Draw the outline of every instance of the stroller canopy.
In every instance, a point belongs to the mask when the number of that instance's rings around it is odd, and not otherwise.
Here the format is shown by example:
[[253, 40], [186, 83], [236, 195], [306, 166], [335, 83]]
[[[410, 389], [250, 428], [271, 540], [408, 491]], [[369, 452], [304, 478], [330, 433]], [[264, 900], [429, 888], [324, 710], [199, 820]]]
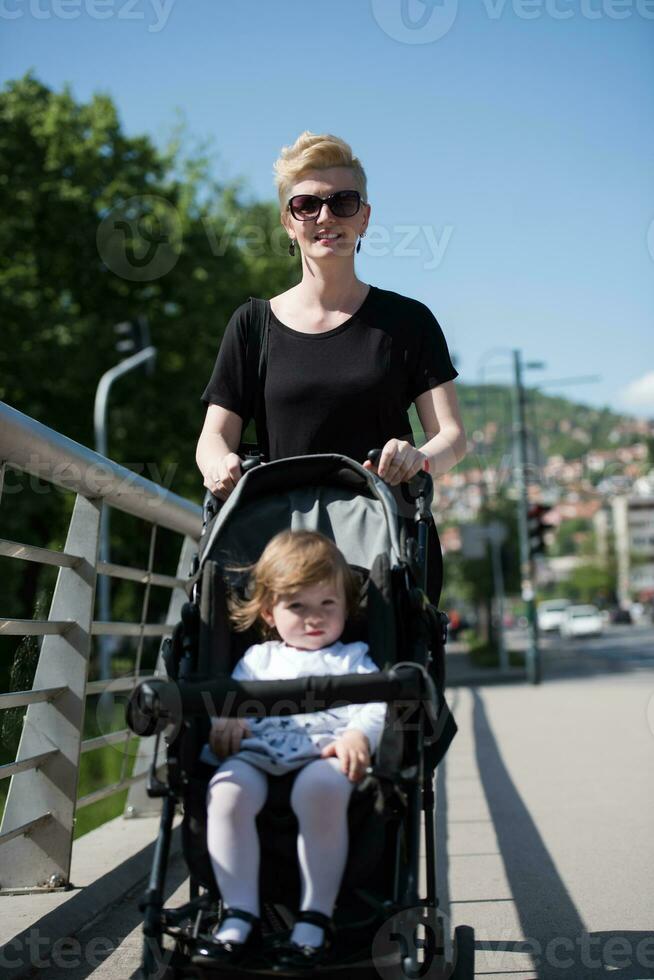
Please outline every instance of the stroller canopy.
[[348, 457], [334, 454], [293, 457], [254, 467], [243, 476], [215, 519], [206, 537], [199, 565], [209, 559], [225, 564], [247, 564], [258, 560], [266, 543], [277, 533], [287, 529], [319, 531], [332, 539], [350, 564], [370, 570], [376, 555], [387, 554], [392, 567], [400, 560], [401, 552], [398, 509], [395, 497], [382, 480]]

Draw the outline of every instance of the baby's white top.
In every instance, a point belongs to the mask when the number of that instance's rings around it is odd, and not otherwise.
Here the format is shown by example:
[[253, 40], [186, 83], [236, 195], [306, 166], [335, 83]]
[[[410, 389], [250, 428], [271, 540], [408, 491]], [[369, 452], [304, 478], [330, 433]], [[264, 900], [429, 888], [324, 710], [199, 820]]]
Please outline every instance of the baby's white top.
[[[351, 728], [362, 731], [369, 740], [371, 754], [375, 752], [383, 730], [386, 713], [386, 702], [372, 702], [367, 704], [346, 705], [315, 712], [271, 717], [247, 718], [251, 736], [243, 738], [238, 756], [272, 773], [279, 774], [305, 764], [320, 754], [322, 748]], [[340, 641], [314, 651], [297, 649], [277, 640], [250, 646], [231, 674], [235, 680], [281, 680], [313, 675], [335, 675], [378, 672], [378, 668], [368, 653], [368, 646], [361, 642], [344, 644]], [[206, 745], [200, 758], [217, 766], [220, 761]]]
[[[233, 670], [232, 677], [238, 680], [282, 680], [314, 675], [340, 675], [378, 672], [379, 668], [368, 654], [368, 645], [362, 642], [343, 644], [340, 640], [327, 647], [312, 651], [290, 647], [282, 641], [268, 641], [249, 648]], [[330, 709], [327, 713], [346, 711], [348, 725], [337, 725], [338, 729], [355, 728], [362, 730], [370, 741], [371, 753], [375, 751], [384, 723], [386, 703], [378, 703], [345, 706], [341, 708]], [[302, 714], [303, 720], [311, 716]]]

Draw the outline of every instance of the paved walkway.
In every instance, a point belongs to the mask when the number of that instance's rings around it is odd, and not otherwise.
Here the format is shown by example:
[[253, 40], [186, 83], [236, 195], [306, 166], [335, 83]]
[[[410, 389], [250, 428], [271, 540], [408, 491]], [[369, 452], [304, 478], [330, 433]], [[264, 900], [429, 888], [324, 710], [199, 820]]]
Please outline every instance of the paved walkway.
[[[626, 980], [654, 979], [654, 842], [652, 832], [654, 805], [654, 669], [647, 668], [552, 679], [538, 686], [516, 683], [449, 688], [448, 698], [460, 730], [437, 776], [439, 894], [453, 926], [462, 923], [475, 927], [476, 976], [496, 980], [584, 980], [610, 976]], [[52, 980], [122, 980], [136, 975], [140, 950], [139, 886], [78, 932], [78, 957], [34, 973]], [[180, 858], [172, 860], [169, 887], [175, 905], [186, 899], [185, 870]], [[154, 820], [135, 822], [155, 829]], [[94, 958], [86, 955], [95, 941]]]
[[477, 976], [515, 980], [581, 980], [610, 976], [628, 980], [654, 977], [654, 765], [654, 670], [650, 669], [548, 681], [539, 686], [511, 684], [450, 690], [450, 703], [460, 729], [438, 775], [438, 811], [443, 822], [439, 850], [441, 896], [454, 924], [466, 923], [475, 927]]

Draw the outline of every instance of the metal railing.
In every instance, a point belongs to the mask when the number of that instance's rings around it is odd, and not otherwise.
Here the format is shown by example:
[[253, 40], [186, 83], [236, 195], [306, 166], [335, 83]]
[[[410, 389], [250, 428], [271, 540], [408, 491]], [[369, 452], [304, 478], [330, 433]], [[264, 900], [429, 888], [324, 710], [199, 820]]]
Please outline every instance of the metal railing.
[[[63, 552], [0, 538], [0, 556], [55, 566], [59, 569], [47, 621], [0, 618], [0, 635], [43, 637], [31, 690], [0, 693], [0, 709], [27, 707], [15, 762], [0, 767], [0, 779], [11, 779], [0, 831], [0, 894], [66, 887], [69, 881], [75, 811], [129, 787], [126, 815], [135, 815], [147, 806], [143, 782], [152, 759], [153, 739], [141, 739], [131, 775], [127, 775], [132, 734], [126, 729], [83, 739], [86, 696], [107, 691], [130, 691], [139, 679], [144, 637], [168, 637], [186, 599], [184, 588], [201, 529], [201, 508], [0, 402], [0, 505], [8, 466], [77, 494]], [[105, 504], [135, 516], [151, 525], [148, 567], [138, 568], [98, 561], [101, 513]], [[145, 585], [140, 622], [99, 622], [93, 618], [98, 574]], [[130, 677], [88, 681], [92, 637], [107, 635], [137, 638], [135, 669]], [[123, 743], [120, 780], [78, 798], [80, 758], [84, 752]], [[176, 576], [161, 574], [153, 570], [157, 527], [169, 528], [183, 537]], [[151, 586], [171, 590], [166, 623], [147, 622]]]

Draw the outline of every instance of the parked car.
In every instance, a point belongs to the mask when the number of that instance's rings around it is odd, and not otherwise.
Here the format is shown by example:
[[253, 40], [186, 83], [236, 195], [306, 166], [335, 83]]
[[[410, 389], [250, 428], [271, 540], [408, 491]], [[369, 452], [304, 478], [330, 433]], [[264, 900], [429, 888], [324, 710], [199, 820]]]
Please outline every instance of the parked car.
[[595, 605], [587, 605], [571, 605], [566, 610], [560, 628], [561, 636], [569, 638], [584, 636], [600, 636], [604, 630], [604, 622], [600, 611]]
[[559, 630], [563, 621], [566, 611], [570, 605], [569, 600], [560, 598], [560, 599], [545, 600], [538, 603], [537, 608], [537, 619], [539, 632], [553, 632]]
[[633, 624], [632, 615], [629, 609], [621, 607], [617, 607], [611, 611], [611, 622], [618, 624]]

